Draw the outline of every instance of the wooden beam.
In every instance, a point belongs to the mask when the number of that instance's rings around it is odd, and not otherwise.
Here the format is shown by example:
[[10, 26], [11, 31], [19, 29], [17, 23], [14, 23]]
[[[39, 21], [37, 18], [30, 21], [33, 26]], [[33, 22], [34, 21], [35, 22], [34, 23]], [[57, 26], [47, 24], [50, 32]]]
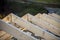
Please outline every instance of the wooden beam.
[[11, 36], [6, 39], [4, 40], [12, 40], [12, 37], [14, 36]]
[[60, 20], [60, 15], [53, 13], [52, 14], [48, 14], [51, 16], [56, 18]]
[[43, 16], [48, 17], [48, 18], [53, 20], [59, 23], [60, 23], [60, 20], [56, 18], [51, 16], [44, 13], [43, 15], [42, 13]]
[[0, 37], [0, 40], [4, 40], [8, 38], [9, 36], [10, 38], [10, 34], [7, 34], [7, 32], [4, 36]]
[[40, 14], [40, 16], [39, 16], [41, 19], [46, 21], [51, 24], [57, 26], [55, 27], [60, 28], [60, 23], [59, 23], [52, 19], [49, 19], [49, 18], [45, 16]]
[[48, 32], [37, 26], [21, 18], [13, 14], [12, 15], [12, 22], [16, 23], [22, 27], [27, 29], [28, 30], [32, 32], [36, 35], [42, 37], [47, 40], [60, 40], [60, 38], [59, 38]]
[[11, 22], [12, 18], [11, 20], [12, 16], [10, 15], [13, 13], [10, 14], [2, 19], [4, 21], [8, 23]]
[[[26, 15], [22, 17], [22, 18], [35, 24], [42, 28], [51, 32], [59, 36], [60, 36], [60, 29], [51, 24], [46, 21], [41, 19], [40, 17], [40, 19], [29, 14], [26, 14]], [[39, 14], [38, 15], [39, 17]], [[36, 14], [36, 16], [37, 16], [37, 15]], [[26, 18], [25, 19], [25, 17], [26, 17]]]
[[[10, 34], [8, 34], [4, 31], [1, 30], [0, 33], [0, 40], [8, 40], [12, 38]], [[8, 35], [8, 36], [7, 37], [7, 35]]]
[[5, 21], [0, 20], [0, 28], [8, 33], [12, 35], [19, 40], [38, 40], [36, 39], [28, 34], [27, 34], [21, 30], [10, 24], [3, 22]]
[[45, 15], [47, 17], [60, 23], [60, 20], [56, 18], [46, 14], [42, 14]]
[[4, 35], [5, 34], [7, 33], [3, 31], [0, 31], [0, 37]]

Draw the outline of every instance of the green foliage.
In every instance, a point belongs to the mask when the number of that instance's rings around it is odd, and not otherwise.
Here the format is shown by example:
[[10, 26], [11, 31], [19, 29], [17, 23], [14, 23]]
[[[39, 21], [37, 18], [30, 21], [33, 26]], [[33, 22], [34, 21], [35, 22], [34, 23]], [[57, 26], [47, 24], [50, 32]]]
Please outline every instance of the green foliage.
[[32, 2], [28, 3], [24, 3], [14, 2], [9, 2], [6, 4], [10, 6], [9, 7], [8, 12], [9, 10], [19, 16], [22, 16], [27, 13], [30, 13], [34, 15], [38, 13], [48, 13], [48, 11], [43, 7], [33, 2], [32, 4]]
[[52, 3], [60, 3], [60, 0], [33, 0], [36, 1], [41, 2]]
[[38, 13], [48, 13], [48, 11], [43, 7], [38, 5], [32, 4], [30, 4], [27, 9], [26, 9], [23, 11], [22, 12], [23, 14], [28, 13], [35, 15]]

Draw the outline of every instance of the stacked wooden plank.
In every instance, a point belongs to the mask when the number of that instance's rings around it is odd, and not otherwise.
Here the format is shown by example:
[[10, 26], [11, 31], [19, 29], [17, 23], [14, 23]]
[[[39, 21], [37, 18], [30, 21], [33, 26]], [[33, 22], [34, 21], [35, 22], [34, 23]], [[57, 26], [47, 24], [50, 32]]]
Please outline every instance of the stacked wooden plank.
[[9, 33], [19, 40], [35, 40], [35, 38], [34, 38], [21, 30], [10, 24], [6, 23], [5, 22], [0, 20], [1, 28], [3, 30], [7, 32], [8, 33]]
[[[10, 14], [3, 19], [7, 23], [11, 25], [12, 25], [17, 28], [20, 29], [18, 30], [19, 32], [17, 34], [19, 34], [20, 32], [19, 30], [23, 30], [22, 34], [26, 37], [28, 37], [28, 38], [26, 38], [24, 39], [24, 37], [23, 36], [21, 37], [23, 40], [28, 40], [29, 39], [29, 40], [60, 40], [60, 16], [56, 14], [53, 13], [52, 14], [48, 14], [48, 15], [44, 13], [42, 14], [39, 13], [38, 14], [34, 16], [28, 13], [22, 17], [19, 17], [15, 15], [13, 13]], [[15, 33], [13, 34], [11, 32], [8, 32], [9, 31], [9, 29], [8, 30], [3, 29], [3, 28], [5, 28], [5, 27], [2, 27], [2, 29], [13, 35], [12, 35], [17, 38], [15, 35], [14, 35]], [[17, 35], [18, 36], [18, 40], [20, 38], [20, 36]], [[29, 35], [27, 35], [27, 32]], [[32, 39], [29, 39], [29, 37]], [[11, 30], [14, 31], [14, 30]], [[24, 34], [24, 33], [26, 33]], [[29, 35], [31, 35], [29, 36]], [[56, 35], [58, 35], [56, 36]], [[55, 16], [54, 16], [55, 15]], [[7, 24], [6, 24], [7, 25]], [[6, 27], [7, 28], [7, 27]], [[16, 30], [17, 30], [17, 29]], [[21, 34], [20, 34], [21, 35]], [[26, 36], [25, 35], [26, 35]], [[59, 37], [58, 37], [59, 36]]]
[[4, 31], [0, 30], [0, 40], [9, 40], [14, 36], [12, 36]]
[[[52, 32], [53, 33], [60, 36], [60, 23], [56, 22], [56, 21], [49, 18], [48, 17], [48, 16], [44, 14], [42, 16], [40, 13], [40, 16], [38, 13], [36, 17], [33, 16], [29, 14], [26, 14], [28, 15], [24, 15], [26, 16], [26, 20], [31, 22], [47, 30]], [[38, 19], [37, 16], [39, 15], [40, 17]], [[24, 16], [23, 17], [24, 19]], [[53, 31], [53, 29], [54, 29], [54, 30]]]

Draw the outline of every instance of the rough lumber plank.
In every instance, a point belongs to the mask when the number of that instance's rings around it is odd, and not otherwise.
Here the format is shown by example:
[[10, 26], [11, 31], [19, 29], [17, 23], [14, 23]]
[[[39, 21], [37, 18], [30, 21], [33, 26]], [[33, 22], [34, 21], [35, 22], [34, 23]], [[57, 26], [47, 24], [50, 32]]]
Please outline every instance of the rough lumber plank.
[[22, 18], [26, 20], [30, 20], [28, 18], [28, 15], [26, 13]]
[[0, 37], [4, 35], [5, 34], [7, 33], [3, 31], [0, 31]]
[[[26, 14], [26, 15], [22, 17], [24, 19], [33, 23], [41, 27], [42, 28], [47, 30], [55, 34], [60, 36], [60, 29], [49, 23], [44, 20], [40, 19], [29, 14]], [[39, 15], [38, 14], [38, 16], [39, 16]], [[25, 17], [26, 17], [26, 18], [25, 19]], [[27, 19], [28, 19], [29, 20], [27, 20]]]
[[40, 14], [39, 18], [40, 18], [46, 21], [51, 24], [57, 26], [55, 27], [60, 28], [60, 23], [56, 22], [55, 20], [49, 19], [49, 18], [45, 16]]
[[4, 40], [13, 40], [11, 38], [14, 36], [11, 36], [6, 39]]
[[51, 16], [44, 13], [43, 16], [45, 16], [47, 18], [48, 16], [48, 18], [53, 20], [59, 23], [60, 23], [60, 20], [56, 18]]
[[29, 22], [13, 14], [12, 15], [12, 22], [16, 23], [22, 27], [25, 28], [30, 31], [34, 33], [36, 34], [34, 35], [40, 36], [46, 39], [47, 40], [60, 40], [60, 38], [59, 38], [48, 32], [44, 30], [33, 24], [32, 24]]
[[31, 36], [27, 34], [21, 30], [10, 24], [3, 22], [5, 21], [0, 20], [0, 28], [8, 33], [9, 33], [19, 40], [34, 40], [36, 39]]
[[56, 18], [60, 20], [60, 15], [58, 15], [54, 13], [50, 14], [49, 15]]
[[12, 17], [10, 13], [9, 15], [3, 18], [2, 20], [3, 20], [8, 23], [10, 22]]
[[0, 38], [0, 40], [4, 40], [8, 38], [9, 36], [10, 38], [10, 34], [8, 34], [6, 33], [5, 35]]
[[60, 20], [56, 18], [46, 14], [42, 14], [49, 18], [54, 20], [60, 23]]

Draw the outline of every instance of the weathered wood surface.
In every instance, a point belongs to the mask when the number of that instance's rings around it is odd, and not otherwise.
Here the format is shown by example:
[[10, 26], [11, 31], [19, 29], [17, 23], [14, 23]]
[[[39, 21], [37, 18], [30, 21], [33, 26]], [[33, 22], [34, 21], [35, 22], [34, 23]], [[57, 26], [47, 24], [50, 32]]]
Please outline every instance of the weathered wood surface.
[[0, 31], [0, 37], [1, 37], [5, 34], [7, 33], [3, 31]]
[[60, 20], [60, 15], [53, 13], [52, 14], [48, 14], [51, 16], [56, 18]]
[[59, 19], [46, 14], [42, 14], [45, 16], [56, 21], [60, 23], [60, 20]]
[[[42, 28], [51, 32], [55, 34], [60, 36], [60, 29], [49, 23], [44, 20], [43, 21], [40, 17], [40, 19], [29, 14], [26, 14], [26, 15], [22, 17], [22, 18], [35, 24]], [[36, 15], [36, 16], [40, 16], [38, 15], [40, 14]]]
[[11, 36], [4, 40], [12, 40], [12, 37], [14, 36], [9, 35]]
[[11, 38], [14, 37], [4, 31], [2, 30], [0, 30], [0, 40], [11, 40]]
[[11, 14], [8, 15], [2, 19], [4, 21], [8, 23], [11, 22], [12, 18]]
[[7, 34], [7, 33], [1, 37], [0, 36], [0, 40], [5, 40], [10, 37], [10, 34]]
[[21, 18], [20, 18], [17, 16], [13, 14], [12, 15], [12, 22], [16, 23], [22, 27], [25, 28], [30, 31], [34, 33], [35, 35], [40, 36], [47, 40], [60, 40], [60, 38], [59, 38], [48, 32], [44, 30], [33, 24]]
[[[10, 24], [4, 22], [0, 20], [0, 28], [8, 33], [9, 33], [19, 40], [34, 40], [36, 39], [31, 36], [27, 34], [21, 30], [17, 28]], [[4, 37], [5, 37], [5, 36], [4, 35]], [[3, 38], [2, 37], [2, 39], [3, 39]]]
[[49, 18], [45, 16], [40, 14], [39, 18], [46, 21], [51, 24], [57, 26], [55, 27], [60, 28], [60, 23], [55, 21], [56, 20], [50, 19]]

